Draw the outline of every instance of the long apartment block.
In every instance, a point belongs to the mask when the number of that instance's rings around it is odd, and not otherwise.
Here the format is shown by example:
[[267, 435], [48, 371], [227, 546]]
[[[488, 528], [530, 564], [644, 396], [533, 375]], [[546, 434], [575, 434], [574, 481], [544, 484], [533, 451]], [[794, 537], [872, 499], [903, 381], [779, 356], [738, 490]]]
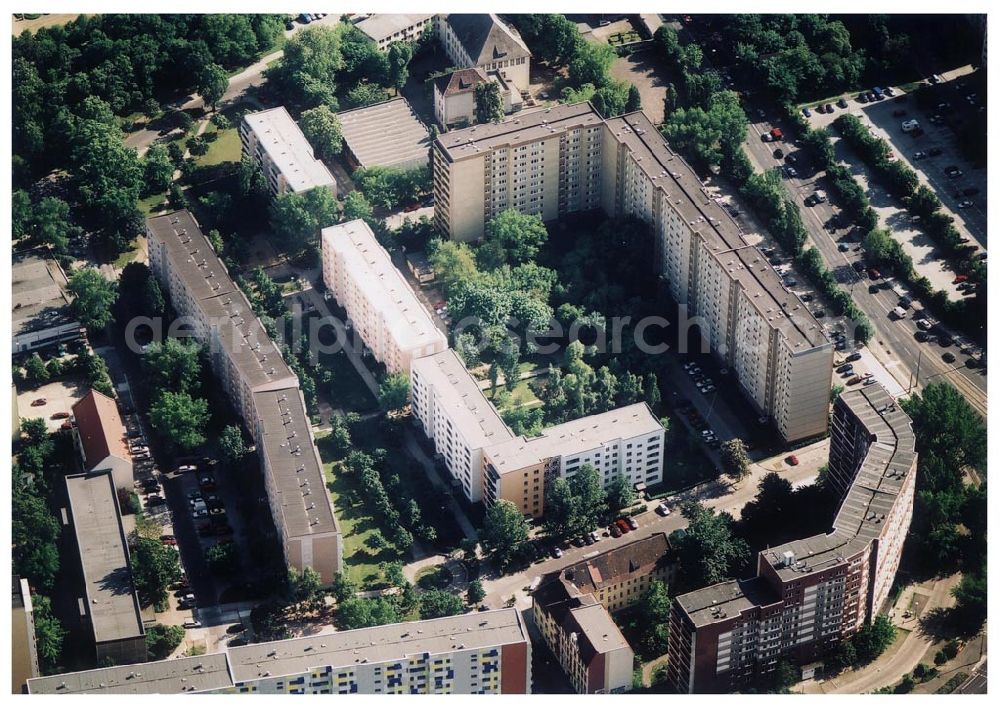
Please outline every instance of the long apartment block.
[[296, 123], [284, 107], [277, 107], [272, 109], [247, 114], [240, 123], [239, 130], [243, 155], [252, 157], [261, 168], [272, 195], [289, 192], [302, 193], [321, 186], [336, 192], [336, 180], [324, 163], [316, 158], [312, 147]]
[[746, 239], [733, 219], [707, 191], [691, 167], [669, 145], [641, 111], [605, 121], [587, 102], [523, 114], [499, 124], [481, 125], [442, 134], [435, 142], [432, 159], [437, 227], [454, 240], [473, 241], [483, 237], [487, 221], [509, 207], [549, 220], [599, 208], [611, 216], [631, 215], [649, 223], [655, 233], [660, 275], [675, 301], [685, 306], [692, 325], [696, 323], [715, 355], [733, 371], [742, 390], [761, 416], [767, 417], [787, 442], [823, 435], [827, 430], [833, 349], [813, 315], [793, 293], [789, 292], [761, 252]]
[[226, 648], [224, 652], [134, 665], [125, 665], [31, 679], [28, 683], [28, 694], [182, 694], [186, 693], [289, 694], [529, 694], [531, 690], [531, 642], [523, 619], [516, 607], [257, 644]]
[[550, 427], [534, 437], [513, 434], [455, 353], [451, 349], [415, 361], [411, 373], [411, 391], [414, 415], [470, 501], [483, 501], [490, 505], [501, 499], [511, 501], [526, 514], [538, 517], [543, 516], [545, 487], [554, 479], [572, 477], [585, 463], [594, 466], [605, 487], [619, 474], [633, 483], [657, 483], [662, 479], [664, 430], [644, 402]]
[[756, 577], [713, 585], [675, 598], [671, 617], [669, 651], [669, 678], [680, 693], [728, 692], [744, 688], [754, 677], [774, 670], [780, 658], [802, 663], [816, 661], [874, 617], [888, 598], [912, 516], [917, 455], [910, 419], [881, 385], [874, 384], [841, 395], [835, 404], [831, 435], [830, 482], [845, 495], [829, 533], [801, 539], [759, 552]]
[[265, 477], [269, 503], [288, 565], [298, 568], [311, 567], [328, 583], [341, 568], [343, 552], [340, 530], [325, 488], [322, 467], [316, 450], [309, 419], [297, 379], [251, 309], [250, 304], [208, 242], [192, 214], [183, 210], [146, 220], [150, 268], [166, 290], [176, 313], [188, 324], [186, 330], [207, 347], [213, 371], [255, 441]]
[[360, 218], [323, 229], [321, 237], [324, 284], [344, 309], [362, 340], [371, 350], [376, 360], [383, 363], [390, 373], [409, 373], [413, 360], [447, 350], [447, 338], [436, 325], [401, 272], [394, 266], [388, 253], [378, 242], [368, 224]]

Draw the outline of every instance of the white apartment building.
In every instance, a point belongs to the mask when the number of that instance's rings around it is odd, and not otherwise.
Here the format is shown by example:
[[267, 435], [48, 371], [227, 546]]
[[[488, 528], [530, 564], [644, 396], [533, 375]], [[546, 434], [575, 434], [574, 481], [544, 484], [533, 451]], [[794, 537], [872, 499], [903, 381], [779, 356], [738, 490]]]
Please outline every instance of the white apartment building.
[[419, 40], [426, 28], [433, 27], [435, 14], [372, 14], [356, 23], [356, 27], [377, 44], [379, 50], [386, 51], [393, 42], [404, 42], [411, 43]]
[[456, 240], [471, 241], [483, 237], [486, 223], [506, 207], [554, 220], [566, 214], [598, 208], [613, 216], [630, 215], [648, 222], [656, 236], [658, 260], [664, 285], [678, 304], [683, 305], [716, 356], [731, 369], [743, 392], [762, 416], [770, 420], [787, 442], [822, 435], [827, 431], [833, 349], [813, 315], [793, 293], [789, 292], [762, 254], [746, 240], [732, 217], [711, 197], [689, 165], [673, 151], [641, 111], [605, 121], [584, 102], [521, 115], [498, 125], [481, 125], [442, 134], [435, 143], [432, 159], [435, 196], [435, 219], [440, 230]]
[[28, 693], [60, 695], [81, 694], [304, 694], [315, 695], [386, 694], [531, 694], [531, 642], [520, 610], [510, 608], [402, 623], [226, 648], [222, 652], [132, 665], [122, 665], [28, 680]]
[[535, 437], [517, 436], [507, 441], [494, 444], [484, 450], [483, 467], [483, 495], [486, 503], [491, 504], [501, 499], [509, 500], [528, 514], [539, 518], [544, 512], [544, 496], [546, 485], [556, 478], [572, 478], [585, 463], [595, 467], [604, 489], [620, 474], [632, 485], [638, 483], [655, 484], [662, 480], [664, 429], [645, 403], [638, 403], [610, 411], [585, 417], [548, 428]]
[[447, 338], [438, 328], [402, 274], [393, 264], [389, 255], [377, 241], [368, 224], [359, 219], [323, 229], [321, 238], [324, 283], [346, 312], [357, 332], [378, 361], [384, 363], [388, 372], [410, 372], [411, 361], [446, 350]]
[[516, 29], [501, 21], [495, 13], [483, 14], [454, 13], [438, 18], [438, 34], [440, 41], [452, 63], [459, 68], [469, 68], [478, 67], [487, 72], [497, 71], [507, 80], [513, 83], [516, 91], [526, 91], [530, 83], [530, 66], [531, 54]]
[[460, 483], [467, 498], [475, 503], [482, 500], [483, 448], [515, 437], [491, 403], [486, 399], [478, 385], [456, 353], [451, 348], [441, 352], [415, 360], [410, 370], [412, 410], [424, 433], [434, 444], [435, 450], [443, 459], [453, 478]]
[[245, 115], [239, 127], [243, 155], [253, 157], [260, 166], [272, 195], [288, 192], [302, 193], [317, 187], [325, 187], [335, 192], [337, 188], [335, 179], [324, 163], [315, 157], [313, 148], [284, 106]]
[[[297, 379], [251, 309], [249, 302], [230, 276], [190, 212], [184, 210], [148, 219], [146, 227], [150, 268], [165, 289], [174, 308], [193, 337], [206, 346], [213, 371], [255, 441], [269, 495], [269, 503], [288, 564], [296, 568], [313, 567], [327, 583], [342, 566], [342, 548], [339, 528], [330, 502]], [[301, 492], [304, 486], [317, 491], [312, 496]]]

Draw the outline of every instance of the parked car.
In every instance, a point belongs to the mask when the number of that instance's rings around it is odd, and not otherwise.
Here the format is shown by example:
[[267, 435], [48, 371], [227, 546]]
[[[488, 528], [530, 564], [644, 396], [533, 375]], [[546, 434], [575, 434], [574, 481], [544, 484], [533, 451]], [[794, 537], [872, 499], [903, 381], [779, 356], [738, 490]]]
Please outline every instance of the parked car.
[[912, 158], [914, 161], [918, 161], [927, 157], [926, 153], [922, 151], [918, 151], [914, 153], [913, 152]]
[[882, 274], [875, 268], [869, 268], [867, 272], [869, 277], [873, 280], [880, 279]]
[[215, 490], [216, 486], [216, 482], [214, 477], [210, 474], [206, 474], [201, 476], [199, 480], [199, 484], [202, 489], [206, 491], [211, 491]]
[[802, 110], [804, 116], [807, 117], [811, 117], [812, 113], [808, 107], [804, 107]]
[[556, 558], [560, 558], [563, 556], [563, 552], [561, 548], [560, 549], [557, 545], [552, 547], [551, 553], [552, 557]]
[[187, 629], [202, 628], [202, 623], [197, 620], [188, 620], [183, 623], [183, 628]]
[[974, 205], [974, 201], [966, 199], [958, 203], [958, 208], [963, 209], [971, 207]]
[[789, 455], [785, 460], [790, 466], [796, 466], [800, 463], [796, 455]]
[[176, 538], [172, 535], [161, 535], [160, 539], [162, 544], [167, 545], [176, 546], [177, 544]]
[[47, 398], [39, 398], [32, 401], [30, 405], [33, 407], [43, 406], [47, 404]]
[[855, 385], [861, 382], [862, 380], [861, 376], [855, 375], [847, 381], [847, 385]]
[[953, 179], [962, 176], [963, 172], [959, 168], [955, 166], [950, 166], [945, 168], [945, 173], [948, 177]]
[[920, 127], [918, 121], [914, 119], [910, 119], [902, 122], [901, 127], [902, 131], [908, 133], [915, 131], [916, 129]]
[[837, 102], [837, 105], [841, 108], [845, 110], [848, 106], [847, 102], [845, 98], [841, 97]]
[[846, 361], [851, 362], [855, 361], [860, 360], [862, 356], [860, 352], [852, 352], [846, 359]]
[[952, 352], [948, 351], [942, 355], [942, 360], [949, 364], [955, 362], [956, 358]]
[[867, 93], [863, 92], [862, 92], [860, 93], [859, 93], [856, 100], [861, 103], [866, 105], [869, 101], [868, 96], [867, 98]]
[[207, 518], [209, 514], [207, 508], [197, 508], [192, 511], [192, 517], [195, 519]]
[[632, 530], [628, 523], [623, 519], [619, 519], [614, 522], [620, 530], [624, 533], [628, 533]]
[[784, 153], [782, 149], [779, 148], [774, 150], [772, 154], [775, 159], [781, 159], [784, 157]]
[[617, 538], [622, 536], [622, 532], [616, 524], [612, 522], [608, 529], [610, 534], [613, 538]]
[[624, 518], [632, 530], [637, 530], [639, 526], [635, 518], [629, 516]]
[[146, 501], [147, 507], [158, 506], [165, 504], [165, 499], [161, 496], [157, 494], [151, 494], [146, 497]]
[[656, 512], [661, 515], [665, 517], [670, 515], [671, 511], [669, 505], [665, 502], [661, 502], [656, 508]]

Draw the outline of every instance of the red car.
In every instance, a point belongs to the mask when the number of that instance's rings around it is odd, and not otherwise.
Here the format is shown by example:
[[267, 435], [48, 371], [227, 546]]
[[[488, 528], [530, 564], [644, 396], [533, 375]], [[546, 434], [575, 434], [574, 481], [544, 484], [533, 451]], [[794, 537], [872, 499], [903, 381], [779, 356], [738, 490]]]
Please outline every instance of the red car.
[[787, 457], [785, 461], [792, 466], [796, 466], [800, 463], [796, 455], [791, 455]]
[[968, 276], [963, 274], [959, 274], [961, 275], [957, 275], [953, 281], [953, 284], [957, 284], [968, 281]]
[[403, 208], [403, 212], [409, 213], [417, 210], [421, 207], [419, 203], [413, 203], [408, 205]]
[[162, 544], [172, 546], [177, 546], [177, 541], [173, 535], [162, 535], [160, 539]]
[[623, 534], [631, 531], [629, 524], [623, 519], [618, 519], [615, 523], [620, 530], [621, 530]]
[[31, 405], [33, 407], [43, 406], [47, 404], [47, 399], [43, 398], [32, 400]]
[[869, 277], [874, 280], [880, 278], [881, 276], [880, 272], [874, 268], [869, 268], [868, 273]]
[[52, 415], [50, 419], [66, 419], [70, 417], [70, 414], [67, 412], [57, 412]]

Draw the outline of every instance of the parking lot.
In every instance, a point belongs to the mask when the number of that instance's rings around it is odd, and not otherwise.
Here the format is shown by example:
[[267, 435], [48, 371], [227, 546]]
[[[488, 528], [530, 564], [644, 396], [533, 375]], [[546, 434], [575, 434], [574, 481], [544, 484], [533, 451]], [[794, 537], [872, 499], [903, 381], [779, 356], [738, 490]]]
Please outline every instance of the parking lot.
[[27, 390], [17, 393], [17, 403], [18, 413], [22, 419], [43, 418], [49, 432], [56, 432], [68, 421], [73, 405], [77, 402], [89, 391], [89, 387], [82, 380], [66, 379], [48, 383], [31, 390]]

